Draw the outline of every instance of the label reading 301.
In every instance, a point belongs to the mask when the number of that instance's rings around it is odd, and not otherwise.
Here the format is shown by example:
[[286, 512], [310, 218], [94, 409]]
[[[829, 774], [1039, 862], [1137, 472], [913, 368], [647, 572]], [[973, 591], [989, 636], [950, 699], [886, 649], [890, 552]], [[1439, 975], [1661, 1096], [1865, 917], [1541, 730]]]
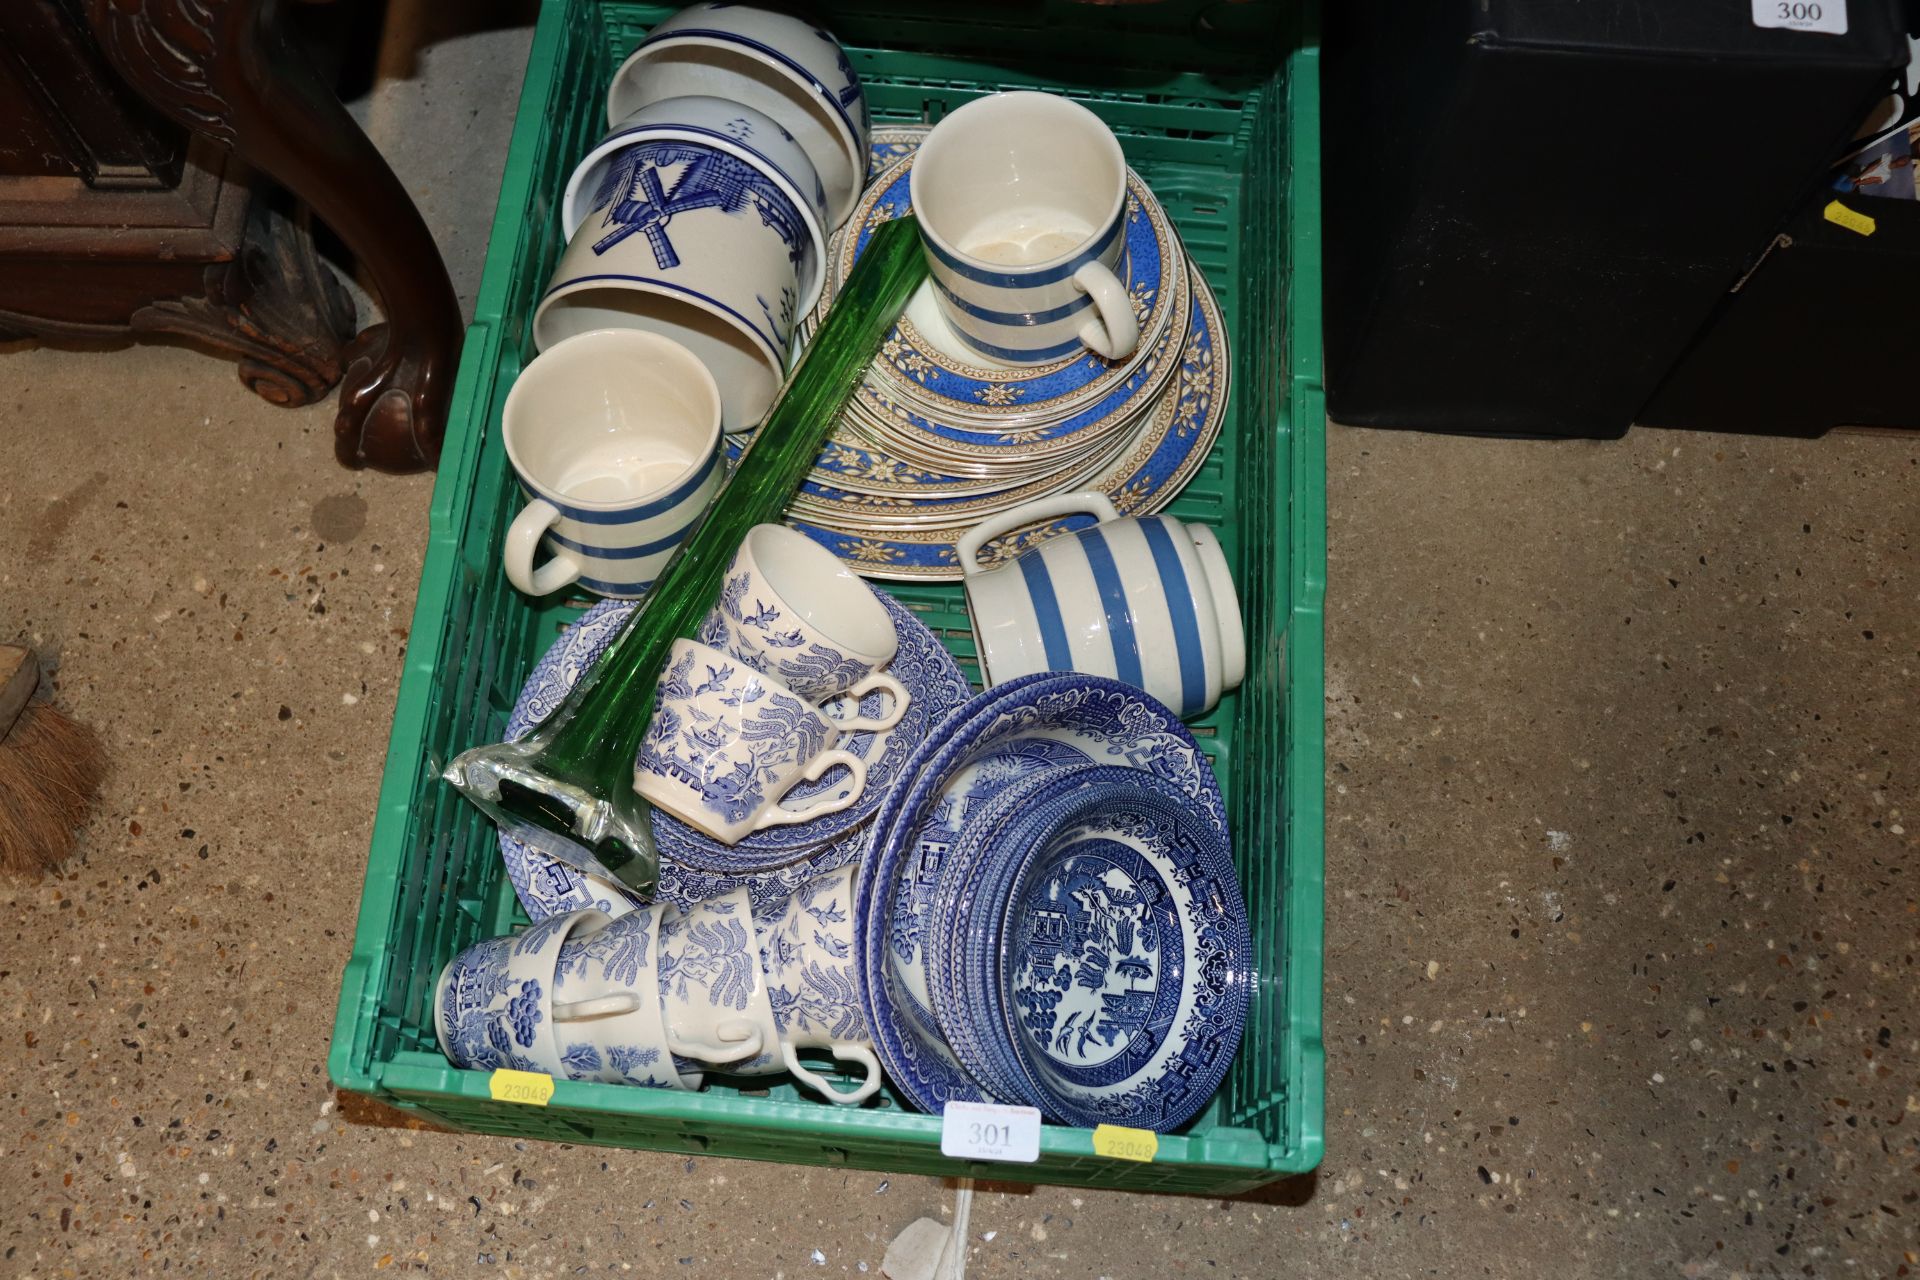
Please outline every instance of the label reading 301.
[[1038, 1159], [1041, 1116], [1036, 1108], [955, 1101], [947, 1103], [943, 1111], [941, 1149], [945, 1156], [962, 1159], [1030, 1163]]

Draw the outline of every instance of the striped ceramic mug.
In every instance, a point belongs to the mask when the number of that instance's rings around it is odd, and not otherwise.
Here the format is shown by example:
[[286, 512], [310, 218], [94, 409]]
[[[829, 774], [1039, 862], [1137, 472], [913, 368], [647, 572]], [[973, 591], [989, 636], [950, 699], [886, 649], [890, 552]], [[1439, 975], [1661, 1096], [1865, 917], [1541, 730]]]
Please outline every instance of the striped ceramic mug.
[[[1142, 688], [1186, 718], [1202, 714], [1242, 680], [1245, 670], [1245, 644], [1238, 597], [1221, 548], [1211, 529], [1161, 516], [1121, 518], [1105, 494], [1089, 491], [1044, 498], [986, 520], [957, 542], [975, 638], [985, 679], [990, 686], [1047, 670], [1071, 670], [1115, 678]], [[997, 567], [982, 565], [978, 554], [988, 541], [1025, 526], [1080, 514], [1094, 515], [1095, 525], [1054, 536]]]
[[[504, 570], [515, 588], [537, 597], [574, 585], [611, 598], [642, 596], [705, 511], [721, 484], [721, 397], [713, 376], [694, 354], [670, 339], [639, 329], [592, 330], [557, 343], [527, 365], [509, 393], [502, 414], [502, 435], [508, 457], [530, 501], [509, 526], [503, 552]], [[533, 561], [542, 547], [551, 557], [537, 568]]]
[[1127, 288], [1116, 273], [1126, 246], [1127, 169], [1119, 143], [1103, 122], [1086, 107], [1058, 95], [1023, 91], [995, 94], [966, 104], [942, 119], [919, 145], [910, 174], [910, 201], [920, 226], [936, 300], [946, 320], [965, 344], [991, 361], [1029, 365], [1054, 360], [1086, 348], [1111, 361], [1129, 356], [1139, 341], [1138, 323]]

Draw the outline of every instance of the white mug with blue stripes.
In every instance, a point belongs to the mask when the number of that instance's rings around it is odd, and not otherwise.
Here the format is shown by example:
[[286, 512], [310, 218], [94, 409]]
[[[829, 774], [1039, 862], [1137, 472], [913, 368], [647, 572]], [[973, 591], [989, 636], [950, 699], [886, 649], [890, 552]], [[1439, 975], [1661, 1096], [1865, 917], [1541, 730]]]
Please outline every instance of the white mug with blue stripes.
[[1117, 138], [1093, 112], [1068, 98], [1019, 90], [992, 95], [963, 105], [933, 127], [913, 157], [909, 197], [921, 230], [937, 304], [961, 341], [988, 361], [1022, 365], [1050, 362], [1086, 348], [1111, 361], [1129, 356], [1139, 342], [1138, 322], [1127, 287], [1116, 274], [1126, 246], [1127, 168]]
[[[527, 365], [507, 395], [501, 429], [507, 455], [530, 501], [508, 528], [503, 557], [505, 572], [516, 589], [539, 597], [572, 585], [612, 598], [639, 598], [704, 513], [722, 483], [720, 394], [712, 374], [694, 354], [670, 339], [636, 328], [586, 332], [557, 343]], [[541, 547], [551, 555], [545, 564], [533, 564]]]
[[[1219, 541], [1210, 529], [1161, 516], [1121, 518], [1105, 494], [1091, 491], [1046, 497], [987, 520], [959, 540], [957, 552], [965, 578], [973, 630], [985, 680], [990, 686], [1042, 671], [1075, 671], [1115, 678], [1145, 690], [1187, 719], [1204, 713], [1244, 678], [1247, 654], [1237, 593]], [[1055, 535], [992, 567], [982, 563], [979, 554], [989, 541], [1030, 525], [1048, 526], [1073, 515], [1094, 515], [1095, 524]]]

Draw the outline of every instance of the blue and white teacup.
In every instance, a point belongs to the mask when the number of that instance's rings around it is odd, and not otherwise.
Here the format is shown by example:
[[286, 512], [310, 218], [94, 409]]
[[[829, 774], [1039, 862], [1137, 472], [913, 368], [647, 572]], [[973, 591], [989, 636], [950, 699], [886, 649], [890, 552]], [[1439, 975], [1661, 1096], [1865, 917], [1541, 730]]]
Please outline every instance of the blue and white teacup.
[[[623, 914], [598, 928], [584, 928], [574, 933], [560, 949], [555, 971], [555, 1000], [562, 1002], [605, 1002], [605, 1013], [566, 1022], [556, 1036], [561, 1064], [570, 1079], [677, 1089], [700, 1089], [702, 1075], [677, 1070], [658, 994], [658, 927], [663, 907], [657, 904]], [[616, 1010], [610, 997], [627, 997]]]
[[[882, 1072], [874, 1052], [858, 988], [853, 886], [856, 869], [849, 866], [808, 881], [789, 896], [755, 915], [755, 932], [783, 1064], [800, 1081], [834, 1103], [855, 1105], [873, 1095], [882, 1084]], [[866, 1069], [865, 1079], [854, 1089], [843, 1092], [801, 1063], [797, 1050], [822, 1049], [838, 1060], [854, 1062]]]
[[633, 997], [555, 1003], [555, 969], [564, 942], [577, 930], [605, 925], [610, 917], [589, 909], [551, 917], [516, 935], [492, 938], [469, 946], [447, 963], [438, 979], [434, 1001], [436, 1031], [442, 1052], [458, 1067], [485, 1070], [506, 1068], [563, 1075], [555, 1026], [634, 1007]]
[[[1202, 714], [1244, 679], [1246, 656], [1243, 623], [1235, 587], [1219, 542], [1210, 529], [1161, 516], [1121, 518], [1106, 494], [1087, 491], [1043, 498], [987, 519], [963, 536], [956, 545], [983, 675], [990, 686], [1044, 671], [1077, 671], [1118, 679], [1146, 691], [1185, 718]], [[979, 555], [990, 541], [1024, 527], [1090, 513], [1096, 524], [1031, 544], [1013, 540], [1007, 547], [1023, 551], [987, 565]]]
[[1103, 122], [1086, 107], [1057, 95], [1021, 90], [991, 95], [965, 104], [938, 122], [918, 148], [910, 173], [910, 201], [919, 223], [937, 302], [950, 327], [967, 346], [991, 360], [1017, 364], [1045, 363], [1087, 348], [1109, 361], [1127, 357], [1139, 343], [1139, 323], [1126, 285], [1116, 273], [1125, 250], [1127, 169], [1119, 143]]
[[[860, 757], [834, 747], [843, 727], [863, 727], [862, 720], [836, 721], [774, 678], [712, 647], [683, 639], [675, 641], [656, 692], [654, 712], [635, 769], [635, 789], [646, 799], [722, 843], [732, 845], [758, 829], [807, 821], [849, 807], [865, 789], [866, 765]], [[814, 781], [836, 766], [849, 769], [848, 783], [836, 794], [824, 794], [796, 809], [780, 802], [800, 781]]]
[[821, 703], [845, 694], [882, 690], [890, 695], [890, 711], [876, 719], [837, 720], [842, 729], [886, 729], [899, 722], [911, 698], [902, 681], [879, 672], [896, 656], [899, 640], [892, 618], [868, 585], [831, 552], [805, 535], [782, 525], [761, 523], [748, 531], [725, 576], [720, 601], [699, 627], [698, 640], [774, 677], [810, 702]]
[[[502, 414], [502, 437], [510, 462], [531, 500], [507, 529], [502, 564], [514, 587], [536, 597], [575, 585], [605, 596], [630, 599], [642, 595], [711, 503], [725, 476], [721, 458], [721, 396], [713, 376], [687, 348], [659, 335], [630, 329], [587, 332], [556, 345], [530, 362], [510, 389]], [[534, 558], [542, 548], [551, 558], [536, 568]]]
[[661, 139], [635, 142], [616, 151], [585, 216], [565, 249], [534, 312], [533, 338], [541, 351], [579, 333], [605, 328], [637, 328], [660, 334], [686, 347], [711, 371], [721, 389], [723, 424], [730, 434], [754, 429], [765, 414], [779, 385], [809, 263], [820, 260], [805, 216], [777, 180], [726, 149], [703, 143]]
[[772, 1074], [784, 1069], [776, 1050], [777, 1027], [757, 953], [749, 892], [739, 887], [723, 895], [682, 908], [664, 907], [659, 932], [658, 997], [673, 1052], [687, 1059], [722, 1067], [730, 1074]]
[[664, 99], [707, 94], [757, 109], [789, 129], [807, 153], [825, 188], [829, 232], [844, 222], [862, 192], [869, 165], [870, 113], [861, 82], [844, 49], [830, 32], [795, 16], [741, 4], [697, 3], [658, 23], [611, 77], [607, 101], [609, 125], [617, 125], [637, 110]]

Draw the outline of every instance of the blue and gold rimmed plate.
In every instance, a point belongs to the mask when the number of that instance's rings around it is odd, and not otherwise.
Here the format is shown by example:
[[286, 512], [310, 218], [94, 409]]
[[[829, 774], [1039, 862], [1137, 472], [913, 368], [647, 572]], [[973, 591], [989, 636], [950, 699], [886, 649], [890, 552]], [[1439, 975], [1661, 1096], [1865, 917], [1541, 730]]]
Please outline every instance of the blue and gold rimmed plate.
[[[1165, 508], [1203, 463], [1223, 423], [1228, 402], [1231, 362], [1219, 309], [1202, 277], [1193, 273], [1193, 321], [1173, 378], [1131, 435], [1119, 441], [1114, 453], [1096, 455], [1099, 465], [1090, 471], [1078, 468], [1038, 482], [1016, 499], [1012, 491], [969, 497], [872, 501], [870, 495], [842, 496], [827, 504], [804, 490], [789, 509], [787, 522], [833, 551], [865, 576], [904, 581], [950, 581], [961, 577], [954, 543], [985, 516], [1045, 493], [1095, 487], [1108, 494], [1122, 514], [1151, 514]], [[998, 562], [1053, 534], [1085, 525], [1092, 517], [1073, 516], [1005, 536], [987, 547], [989, 561]]]

